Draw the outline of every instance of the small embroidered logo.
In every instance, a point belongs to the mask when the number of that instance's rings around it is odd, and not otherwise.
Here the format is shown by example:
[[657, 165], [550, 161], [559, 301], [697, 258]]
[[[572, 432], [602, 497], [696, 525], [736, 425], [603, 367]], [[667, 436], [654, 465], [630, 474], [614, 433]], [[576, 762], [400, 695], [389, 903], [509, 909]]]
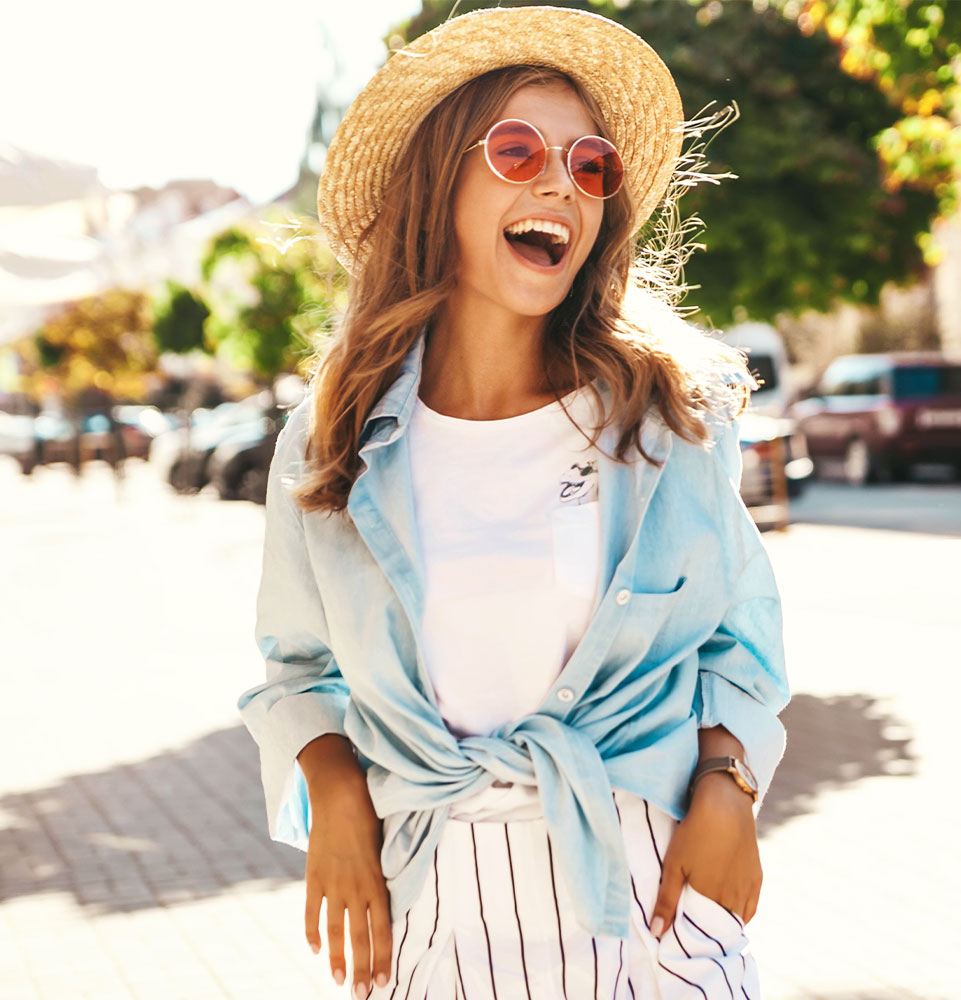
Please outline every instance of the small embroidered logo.
[[563, 503], [580, 504], [592, 501], [597, 498], [597, 461], [590, 461], [585, 463], [573, 463], [561, 478], [559, 499]]

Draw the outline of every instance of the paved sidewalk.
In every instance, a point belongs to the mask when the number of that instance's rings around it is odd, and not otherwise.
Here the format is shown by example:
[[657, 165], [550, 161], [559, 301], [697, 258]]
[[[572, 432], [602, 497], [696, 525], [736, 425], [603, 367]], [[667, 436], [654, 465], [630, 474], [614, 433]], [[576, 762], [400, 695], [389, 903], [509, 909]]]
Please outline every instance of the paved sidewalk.
[[[5, 668], [0, 713], [0, 1000], [320, 1000], [348, 995], [327, 985], [324, 957], [312, 957], [302, 937], [302, 854], [267, 841], [254, 745], [236, 720], [235, 696], [261, 676], [251, 632], [264, 512], [253, 505], [170, 495], [154, 481], [150, 467], [133, 463], [119, 492], [105, 467], [92, 467], [79, 483], [60, 469], [42, 469], [28, 482], [0, 459], [0, 602]], [[765, 535], [781, 581], [795, 697], [785, 716], [791, 746], [760, 819], [766, 879], [761, 911], [751, 926], [767, 1000], [960, 1000], [953, 908], [961, 890], [948, 788], [957, 787], [953, 738], [961, 633], [956, 576], [961, 542], [946, 537], [799, 524], [786, 533]]]

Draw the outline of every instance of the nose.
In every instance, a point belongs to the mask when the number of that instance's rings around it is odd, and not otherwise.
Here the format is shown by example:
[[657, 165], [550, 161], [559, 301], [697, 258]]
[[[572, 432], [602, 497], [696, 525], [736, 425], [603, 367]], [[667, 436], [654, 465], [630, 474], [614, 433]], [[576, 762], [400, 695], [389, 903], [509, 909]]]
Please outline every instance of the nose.
[[535, 193], [547, 197], [559, 197], [569, 200], [573, 199], [576, 189], [567, 167], [566, 152], [564, 147], [547, 147], [544, 171], [533, 181]]

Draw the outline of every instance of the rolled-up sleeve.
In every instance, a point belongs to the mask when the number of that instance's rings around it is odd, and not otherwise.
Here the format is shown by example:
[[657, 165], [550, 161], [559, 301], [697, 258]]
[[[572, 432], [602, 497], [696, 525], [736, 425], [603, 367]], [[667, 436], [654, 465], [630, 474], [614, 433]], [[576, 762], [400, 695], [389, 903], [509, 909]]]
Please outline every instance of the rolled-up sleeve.
[[781, 607], [772, 567], [757, 530], [738, 496], [741, 462], [736, 426], [732, 425], [721, 433], [715, 448], [720, 488], [727, 496], [721, 507], [728, 512], [726, 545], [733, 573], [732, 597], [716, 631], [699, 649], [698, 686], [695, 707], [700, 728], [722, 725], [743, 744], [748, 764], [758, 779], [761, 796], [765, 795], [785, 747], [785, 730], [778, 716], [789, 700], [783, 645]]
[[270, 837], [306, 850], [309, 821], [306, 788], [296, 756], [313, 738], [330, 733], [343, 734], [349, 691], [330, 647], [327, 620], [307, 550], [303, 513], [288, 493], [303, 466], [309, 399], [295, 410], [278, 438], [268, 477], [262, 571], [256, 605], [255, 640], [266, 665], [266, 681], [242, 694], [237, 704], [244, 722], [259, 746]]

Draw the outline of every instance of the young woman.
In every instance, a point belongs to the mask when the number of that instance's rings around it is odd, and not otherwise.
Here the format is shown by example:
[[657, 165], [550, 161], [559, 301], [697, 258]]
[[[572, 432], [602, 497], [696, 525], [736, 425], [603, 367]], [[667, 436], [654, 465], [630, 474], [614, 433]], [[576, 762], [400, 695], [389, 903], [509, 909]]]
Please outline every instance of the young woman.
[[761, 877], [752, 807], [768, 786], [784, 745], [777, 713], [786, 702], [777, 593], [758, 535], [738, 497], [739, 451], [733, 423], [748, 379], [742, 360], [691, 329], [648, 293], [631, 293], [635, 234], [662, 202], [680, 158], [682, 108], [669, 72], [644, 41], [604, 18], [567, 9], [489, 9], [455, 18], [391, 57], [350, 109], [330, 148], [318, 203], [329, 242], [354, 278], [347, 316], [322, 359], [308, 400], [294, 411], [278, 441], [269, 481], [265, 549], [256, 630], [268, 680], [240, 698], [243, 717], [260, 745], [271, 836], [306, 849], [306, 937], [315, 952], [325, 943], [334, 980], [348, 981], [344, 933], [349, 928], [353, 993], [402, 1000], [759, 997], [756, 972], [743, 931], [757, 904]]

